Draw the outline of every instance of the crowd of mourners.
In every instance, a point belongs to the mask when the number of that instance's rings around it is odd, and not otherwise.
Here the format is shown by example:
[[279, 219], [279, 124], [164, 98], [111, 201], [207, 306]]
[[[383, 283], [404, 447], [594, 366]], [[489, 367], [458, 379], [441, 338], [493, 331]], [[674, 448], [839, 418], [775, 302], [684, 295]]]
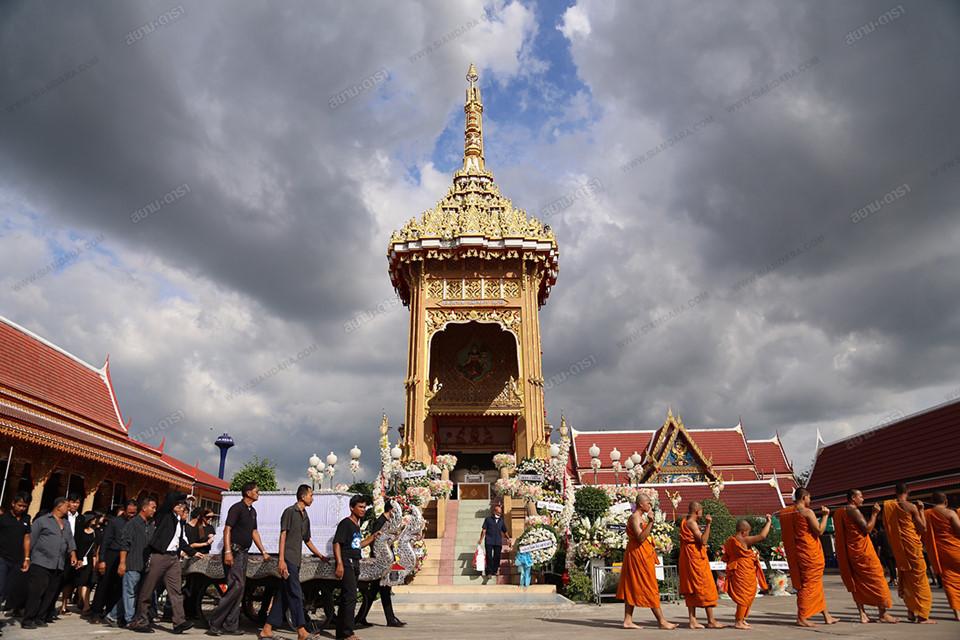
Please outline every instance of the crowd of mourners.
[[[93, 624], [103, 624], [143, 633], [154, 633], [157, 619], [172, 621], [172, 633], [181, 634], [194, 626], [209, 580], [202, 574], [181, 575], [181, 559], [209, 554], [214, 540], [213, 512], [203, 507], [190, 508], [193, 496], [171, 491], [162, 502], [151, 496], [125, 502], [109, 514], [93, 511], [80, 514], [80, 498], [76, 495], [56, 498], [50, 510], [39, 513], [32, 521], [28, 514], [31, 498], [28, 493], [17, 493], [0, 515], [0, 606], [25, 629], [41, 629], [66, 616], [78, 615]], [[331, 590], [324, 605], [328, 626], [336, 625], [337, 638], [356, 638], [354, 629], [371, 625], [365, 619], [375, 596], [379, 594], [389, 626], [404, 625], [392, 612], [389, 587], [366, 585], [379, 593], [365, 593], [363, 607], [356, 611], [360, 549], [370, 545], [393, 514], [388, 503], [385, 513], [373, 522], [370, 535], [360, 536], [360, 522], [370, 501], [359, 494], [350, 500], [350, 515], [341, 522], [333, 539], [334, 558], [324, 557], [311, 540], [308, 507], [312, 504], [313, 491], [308, 485], [299, 486], [295, 503], [282, 512], [278, 560], [280, 583], [259, 638], [269, 638], [288, 616], [301, 640], [309, 636], [299, 575], [303, 545], [324, 561], [336, 563], [334, 572], [340, 587], [340, 609], [334, 616]], [[242, 499], [232, 506], [225, 517], [222, 557], [226, 584], [214, 609], [206, 614], [207, 636], [240, 635], [239, 618], [246, 578], [248, 551], [255, 544], [264, 560], [270, 559], [259, 536], [255, 503], [260, 494], [255, 482], [242, 487]]]

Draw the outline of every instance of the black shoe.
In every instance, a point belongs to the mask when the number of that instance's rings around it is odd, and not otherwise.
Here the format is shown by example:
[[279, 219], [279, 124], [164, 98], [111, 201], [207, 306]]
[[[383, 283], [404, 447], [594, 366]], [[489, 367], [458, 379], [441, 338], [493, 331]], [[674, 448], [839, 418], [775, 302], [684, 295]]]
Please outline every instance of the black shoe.
[[365, 621], [361, 621], [363, 622], [355, 622], [354, 627], [354, 628], [359, 629], [364, 629], [369, 628], [374, 626], [373, 624]]
[[402, 621], [397, 618], [393, 618], [395, 619], [388, 621], [387, 626], [390, 627], [401, 627], [406, 626], [407, 623], [406, 623]]
[[206, 634], [204, 635], [217, 637], [222, 635], [223, 631], [219, 629], [212, 627], [211, 627], [204, 633]]
[[220, 635], [233, 636], [243, 636], [247, 634], [241, 630], [237, 629], [235, 630], [222, 630]]
[[193, 622], [188, 620], [173, 627], [172, 632], [174, 634], [181, 634], [194, 626]]
[[154, 633], [155, 629], [149, 625], [145, 625], [129, 626], [128, 624], [127, 630], [132, 631], [139, 633]]
[[25, 621], [21, 622], [21, 628], [24, 629], [37, 629], [38, 625], [36, 623], [29, 621]]
[[38, 621], [35, 623], [37, 627], [44, 628], [48, 626], [48, 622], [40, 620], [42, 621]]

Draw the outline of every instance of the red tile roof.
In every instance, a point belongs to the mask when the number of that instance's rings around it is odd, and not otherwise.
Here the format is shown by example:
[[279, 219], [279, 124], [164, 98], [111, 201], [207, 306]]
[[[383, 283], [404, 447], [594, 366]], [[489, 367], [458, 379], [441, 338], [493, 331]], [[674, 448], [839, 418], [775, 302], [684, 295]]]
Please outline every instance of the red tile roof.
[[866, 490], [903, 481], [910, 483], [927, 480], [960, 472], [960, 401], [954, 401], [907, 417], [892, 424], [864, 432], [824, 447], [819, 451], [808, 486], [815, 500], [843, 493], [849, 488], [854, 487]]
[[601, 450], [600, 458], [604, 468], [611, 468], [610, 452], [616, 447], [622, 455], [621, 464], [635, 451], [643, 455], [654, 432], [650, 431], [599, 431], [581, 432], [572, 429], [574, 459], [577, 467], [581, 469], [590, 469], [591, 458], [589, 452], [590, 447], [595, 443]]
[[[768, 482], [759, 481], [749, 482], [728, 482], [719, 497], [734, 516], [759, 515], [780, 511], [784, 506], [779, 490]], [[679, 491], [683, 501], [677, 508], [678, 513], [685, 513], [688, 504], [692, 501], [700, 501], [714, 498], [709, 486], [704, 483], [674, 483], [672, 484], [651, 484], [642, 486], [658, 489], [662, 509], [669, 511], [671, 507], [664, 491]], [[593, 471], [583, 474], [585, 484], [593, 484]], [[601, 484], [613, 484], [612, 472], [609, 473], [609, 482], [605, 482], [605, 474], [601, 471]]]
[[108, 365], [98, 369], [0, 316], [0, 385], [26, 396], [31, 400], [38, 400], [117, 432], [126, 434], [109, 380]]
[[751, 468], [725, 468], [714, 466], [713, 469], [719, 475], [721, 475], [724, 481], [746, 481], [759, 479], [757, 473]]
[[749, 448], [752, 454], [757, 469], [759, 473], [766, 475], [772, 474], [775, 470], [777, 474], [792, 474], [792, 470], [779, 441], [776, 437], [775, 439], [767, 441], [758, 441], [754, 440], [748, 441]]
[[737, 465], [753, 465], [742, 431], [738, 428], [730, 429], [705, 429], [701, 430], [686, 429], [706, 457], [712, 458], [712, 466]]
[[196, 465], [191, 465], [164, 452], [161, 457], [166, 462], [194, 478], [198, 484], [202, 484], [224, 491], [229, 490], [229, 483], [215, 475], [205, 472]]

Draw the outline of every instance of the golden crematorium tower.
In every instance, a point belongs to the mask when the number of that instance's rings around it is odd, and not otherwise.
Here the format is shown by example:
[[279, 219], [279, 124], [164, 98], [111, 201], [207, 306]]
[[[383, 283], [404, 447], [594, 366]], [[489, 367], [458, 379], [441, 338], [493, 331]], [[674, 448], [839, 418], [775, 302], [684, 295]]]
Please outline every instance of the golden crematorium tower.
[[490, 454], [504, 452], [547, 457], [539, 313], [558, 274], [558, 245], [551, 230], [503, 197], [484, 161], [481, 96], [475, 67], [471, 64], [467, 76], [463, 167], [455, 172], [451, 189], [434, 208], [411, 220], [391, 236], [388, 253], [391, 282], [405, 305], [410, 307], [404, 448], [404, 458], [428, 462], [438, 453], [457, 453], [462, 464], [491, 467]]

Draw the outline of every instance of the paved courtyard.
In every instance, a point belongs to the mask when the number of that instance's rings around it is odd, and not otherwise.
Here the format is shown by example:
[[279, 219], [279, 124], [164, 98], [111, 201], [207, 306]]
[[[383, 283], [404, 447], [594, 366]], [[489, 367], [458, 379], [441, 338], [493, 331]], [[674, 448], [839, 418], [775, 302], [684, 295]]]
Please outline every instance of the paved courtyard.
[[[932, 617], [939, 622], [935, 625], [916, 625], [903, 622], [897, 625], [859, 624], [854, 622], [856, 610], [837, 576], [827, 576], [827, 599], [832, 613], [841, 619], [841, 623], [828, 627], [821, 625], [814, 629], [801, 629], [792, 624], [795, 611], [793, 597], [764, 597], [757, 600], [750, 620], [754, 627], [750, 632], [732, 629], [691, 631], [682, 627], [674, 632], [659, 631], [653, 624], [649, 612], [641, 612], [637, 621], [645, 627], [641, 630], [628, 631], [620, 628], [622, 605], [616, 602], [541, 610], [497, 608], [485, 610], [439, 612], [405, 611], [400, 614], [409, 625], [401, 630], [383, 627], [382, 611], [377, 605], [369, 617], [379, 625], [357, 633], [366, 640], [409, 638], [444, 638], [452, 640], [533, 639], [560, 640], [564, 639], [593, 640], [605, 638], [645, 637], [649, 635], [687, 637], [691, 635], [706, 636], [717, 639], [750, 637], [783, 640], [812, 637], [816, 634], [838, 637], [925, 640], [957, 640], [960, 636], [960, 622], [955, 622], [941, 590], [934, 590], [934, 607]], [[76, 638], [131, 639], [139, 635], [123, 630], [89, 625], [74, 614], [44, 629], [26, 632], [17, 626], [7, 626], [3, 631], [4, 640], [12, 638], [33, 638], [37, 640], [72, 640]], [[733, 623], [733, 608], [729, 600], [721, 600], [717, 617], [724, 623]], [[685, 621], [685, 608], [680, 604], [665, 605], [666, 614], [675, 622]], [[895, 596], [894, 615], [903, 618], [906, 612]], [[192, 629], [185, 636], [204, 637], [202, 629]], [[256, 638], [256, 629], [247, 626], [248, 638]], [[296, 636], [287, 632], [277, 635], [289, 640]], [[397, 596], [398, 612], [403, 611], [402, 599]], [[169, 629], [169, 623], [162, 623], [158, 633]], [[321, 636], [333, 638], [333, 633]]]

